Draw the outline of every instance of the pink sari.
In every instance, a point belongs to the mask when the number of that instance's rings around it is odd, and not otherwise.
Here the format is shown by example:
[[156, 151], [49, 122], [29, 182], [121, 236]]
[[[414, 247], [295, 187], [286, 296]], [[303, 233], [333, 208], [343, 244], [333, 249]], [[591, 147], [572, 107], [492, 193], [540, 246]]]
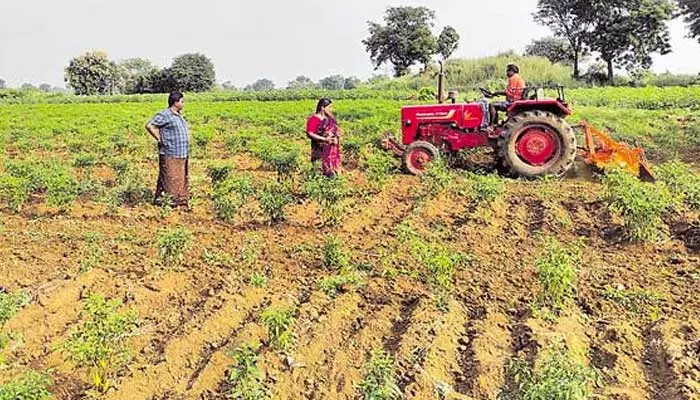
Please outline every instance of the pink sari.
[[[322, 144], [321, 161], [322, 172], [326, 176], [336, 176], [340, 171], [342, 158], [339, 144], [326, 144]], [[332, 137], [339, 140], [341, 132], [335, 119], [331, 118], [326, 118], [321, 124], [319, 128], [319, 134], [325, 137]]]

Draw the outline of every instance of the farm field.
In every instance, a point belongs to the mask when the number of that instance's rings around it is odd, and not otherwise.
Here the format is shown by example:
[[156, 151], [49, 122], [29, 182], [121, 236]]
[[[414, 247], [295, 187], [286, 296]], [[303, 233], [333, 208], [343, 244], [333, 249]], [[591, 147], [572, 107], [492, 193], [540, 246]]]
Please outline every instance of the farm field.
[[150, 205], [157, 174], [156, 149], [142, 125], [165, 105], [158, 102], [0, 104], [0, 400], [27, 386], [55, 399], [398, 399], [529, 399], [559, 393], [609, 399], [700, 399], [700, 143], [700, 92], [695, 88], [639, 89], [574, 89], [572, 123], [584, 119], [629, 143], [643, 146], [660, 180], [656, 185], [639, 182], [623, 174], [593, 175], [581, 164], [567, 178], [530, 181], [495, 176], [489, 150], [466, 153], [450, 169], [438, 164], [423, 178], [400, 173], [397, 162], [376, 147], [377, 140], [387, 129], [398, 134], [401, 99], [339, 99], [334, 108], [346, 135], [343, 142], [344, 178], [328, 182], [310, 172], [303, 126], [316, 101], [224, 101], [203, 97], [187, 98], [185, 113], [193, 131], [190, 174], [192, 211]]

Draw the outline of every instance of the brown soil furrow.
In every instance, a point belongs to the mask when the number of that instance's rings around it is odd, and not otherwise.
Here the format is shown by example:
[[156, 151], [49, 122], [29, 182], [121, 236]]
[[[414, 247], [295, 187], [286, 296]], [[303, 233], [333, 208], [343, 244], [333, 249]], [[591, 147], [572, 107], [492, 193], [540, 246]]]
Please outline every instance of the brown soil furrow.
[[400, 314], [393, 323], [391, 331], [391, 336], [387, 337], [383, 342], [383, 346], [385, 351], [393, 356], [397, 351], [400, 345], [404, 335], [410, 326], [412, 316], [419, 304], [421, 298], [416, 297], [403, 300], [402, 302]]
[[[227, 351], [231, 348], [233, 343], [247, 343], [249, 335], [241, 333], [244, 331], [249, 331], [255, 327], [262, 328], [258, 322], [254, 322], [258, 316], [254, 313], [251, 313], [250, 317], [237, 329], [230, 334], [226, 339], [219, 343], [212, 344], [203, 350], [203, 353], [196, 368], [191, 375], [185, 388], [186, 394], [192, 398], [207, 389], [214, 387], [223, 378], [223, 374], [227, 366], [231, 364], [231, 360], [226, 355]], [[311, 302], [311, 297], [307, 291], [302, 291], [298, 299], [293, 303], [297, 303], [299, 308], [299, 314], [303, 314], [305, 309]], [[282, 297], [263, 307], [264, 308], [281, 306], [290, 303], [290, 299]], [[298, 334], [298, 324], [295, 324], [294, 333]], [[266, 345], [264, 350], [271, 350]], [[261, 335], [260, 338], [265, 337]]]
[[440, 324], [434, 328], [436, 335], [427, 353], [422, 371], [416, 375], [415, 383], [407, 387], [406, 399], [429, 399], [440, 398], [435, 394], [440, 393], [451, 399], [464, 398], [467, 397], [458, 393], [454, 389], [455, 385], [454, 376], [455, 372], [460, 371], [458, 341], [464, 334], [468, 316], [466, 311], [461, 303], [453, 300], [449, 305], [449, 311], [440, 317]]
[[508, 372], [508, 367], [511, 360], [525, 360], [533, 369], [542, 344], [537, 342], [532, 325], [535, 321], [531, 319], [531, 313], [529, 309], [520, 309], [512, 313], [510, 317], [510, 324], [509, 328], [510, 334], [510, 351], [511, 355], [510, 359], [506, 360], [502, 366], [505, 375], [503, 385], [501, 389], [502, 392], [508, 394], [516, 393], [518, 388], [514, 376]]
[[638, 329], [625, 322], [610, 323], [601, 321], [597, 323], [595, 336], [592, 341], [590, 354], [591, 364], [604, 374], [604, 385], [601, 390], [603, 396], [610, 398], [622, 397], [631, 400], [646, 400], [648, 396], [648, 387], [642, 366], [642, 358], [644, 351], [644, 345], [641, 334]]
[[109, 283], [110, 279], [108, 274], [101, 270], [95, 269], [79, 276], [74, 279], [54, 288], [49, 294], [38, 294], [31, 304], [27, 306], [4, 326], [4, 330], [21, 335], [23, 342], [20, 358], [30, 360], [45, 356], [53, 350], [50, 345], [55, 338], [65, 333], [79, 318], [82, 307], [81, 299], [89, 295], [94, 287]]
[[657, 370], [660, 362], [666, 362], [665, 366], [669, 371], [662, 370], [657, 378], [662, 378], [665, 384], [664, 388], [654, 387], [654, 389], [663, 389], [653, 391], [657, 395], [666, 395], [670, 399], [691, 399], [700, 398], [700, 321], [696, 320], [679, 321], [675, 320], [668, 320], [649, 331], [651, 338], [647, 343], [647, 351], [645, 357], [649, 371]]
[[337, 349], [341, 347], [348, 338], [352, 329], [352, 325], [358, 313], [361, 298], [357, 293], [351, 292], [340, 296], [332, 302], [330, 310], [319, 315], [315, 315], [309, 320], [314, 322], [313, 326], [304, 334], [299, 334], [299, 346], [292, 353], [289, 360], [292, 366], [279, 376], [272, 390], [273, 398], [290, 399], [312, 398], [317, 386], [328, 378], [324, 367]]
[[132, 371], [132, 376], [122, 382], [119, 390], [111, 392], [106, 398], [111, 399], [145, 400], [155, 395], [169, 391], [183, 392], [193, 372], [197, 367], [200, 356], [201, 350], [207, 347], [209, 343], [218, 343], [224, 340], [243, 323], [250, 314], [251, 309], [256, 309], [263, 303], [264, 291], [259, 289], [247, 288], [239, 295], [229, 297], [219, 311], [210, 318], [202, 322], [201, 326], [193, 328], [187, 335], [178, 337], [170, 341], [165, 348], [164, 353], [165, 362], [154, 365], [143, 366], [140, 371]]
[[[227, 379], [229, 368], [233, 365], [234, 361], [229, 354], [230, 349], [247, 344], [255, 344], [260, 343], [266, 338], [266, 332], [264, 327], [256, 321], [252, 320], [243, 325], [238, 329], [234, 338], [232, 338], [227, 346], [213, 353], [209, 361], [192, 385], [185, 394], [180, 394], [183, 398], [194, 399], [226, 399], [231, 389], [231, 385]], [[267, 368], [264, 357], [259, 357], [258, 362], [258, 368], [264, 372]], [[268, 347], [261, 347], [257, 350], [259, 356], [270, 350]], [[167, 393], [171, 395], [177, 395], [177, 393]]]
[[645, 346], [644, 353], [644, 362], [647, 378], [650, 384], [650, 398], [653, 400], [686, 400], [685, 396], [682, 395], [678, 378], [675, 374], [672, 367], [672, 361], [668, 353], [667, 345], [664, 341], [663, 333], [656, 327], [651, 326], [646, 328], [643, 333]]
[[[346, 337], [343, 343], [334, 353], [329, 355], [323, 365], [319, 367], [319, 372], [324, 378], [318, 382], [310, 382], [314, 388], [313, 399], [355, 399], [357, 387], [362, 378], [362, 368], [373, 351], [382, 348], [384, 340], [391, 335], [392, 323], [400, 314], [400, 305], [374, 293], [365, 298], [367, 302], [360, 304], [360, 309], [352, 322], [352, 330]], [[362, 293], [363, 297], [368, 295]]]
[[465, 335], [459, 339], [458, 351], [459, 351], [458, 359], [460, 367], [460, 371], [455, 371], [454, 376], [456, 383], [456, 389], [458, 393], [465, 394], [470, 394], [478, 377], [479, 363], [475, 356], [474, 342], [479, 331], [478, 326], [486, 315], [486, 310], [482, 307], [475, 307], [469, 304], [465, 304], [466, 309], [468, 310], [469, 320], [465, 325]]
[[398, 386], [407, 397], [414, 395], [413, 390], [417, 375], [423, 371], [425, 360], [435, 338], [442, 323], [442, 314], [436, 307], [434, 301], [423, 299], [418, 306], [413, 312], [410, 325], [403, 336], [401, 343], [395, 354], [395, 356], [399, 370]]
[[470, 386], [467, 394], [479, 399], [495, 399], [498, 392], [505, 382], [504, 367], [510, 355], [511, 345], [508, 316], [497, 311], [489, 310], [486, 314], [486, 318], [473, 324], [472, 328], [476, 334], [471, 345], [474, 359], [477, 365], [476, 370], [476, 378]]

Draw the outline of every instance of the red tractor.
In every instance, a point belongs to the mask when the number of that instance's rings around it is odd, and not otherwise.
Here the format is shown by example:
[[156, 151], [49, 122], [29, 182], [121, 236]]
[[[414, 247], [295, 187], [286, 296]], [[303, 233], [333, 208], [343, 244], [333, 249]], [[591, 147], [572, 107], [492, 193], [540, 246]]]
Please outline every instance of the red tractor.
[[[484, 102], [456, 103], [453, 96], [451, 104], [418, 105], [401, 107], [402, 143], [398, 143], [389, 137], [384, 142], [385, 146], [403, 159], [404, 166], [412, 174], [422, 174], [428, 163], [444, 153], [455, 153], [465, 149], [492, 146], [502, 169], [511, 175], [532, 178], [548, 175], [561, 176], [572, 166], [577, 150], [576, 138], [572, 128], [565, 120], [571, 113], [562, 86], [553, 86], [558, 95], [556, 99], [542, 98], [543, 88], [527, 88], [522, 100], [512, 103], [508, 109], [505, 121], [490, 130], [481, 129], [483, 116], [488, 110]], [[481, 89], [485, 97], [491, 95], [486, 89]], [[442, 93], [441, 84], [438, 92]]]

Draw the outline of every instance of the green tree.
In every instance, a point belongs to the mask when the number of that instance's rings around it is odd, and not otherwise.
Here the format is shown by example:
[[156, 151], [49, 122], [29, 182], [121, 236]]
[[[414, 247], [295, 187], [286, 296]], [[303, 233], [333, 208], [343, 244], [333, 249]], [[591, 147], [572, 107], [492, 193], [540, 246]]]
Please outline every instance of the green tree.
[[275, 87], [274, 82], [268, 79], [264, 78], [262, 78], [247, 86], [246, 86], [244, 90], [249, 91], [265, 91], [274, 90]]
[[554, 37], [547, 37], [545, 38], [533, 40], [531, 44], [527, 46], [524, 55], [527, 56], [533, 56], [547, 58], [552, 64], [559, 63], [570, 66], [573, 66], [575, 62], [581, 61], [581, 55], [576, 55], [571, 47], [570, 42], [565, 39]]
[[340, 75], [331, 75], [320, 80], [319, 83], [321, 88], [329, 90], [339, 90], [344, 88], [345, 84], [345, 78]]
[[630, 72], [634, 72], [650, 68], [652, 64], [652, 53], [666, 54], [671, 51], [670, 40], [670, 33], [667, 24], [674, 15], [674, 4], [669, 0], [620, 0], [613, 2], [606, 0], [587, 0], [590, 4], [586, 10], [580, 10], [584, 19], [593, 27], [586, 36], [585, 41], [591, 49], [599, 54], [599, 59], [607, 64], [608, 81], [612, 82], [614, 78], [614, 68], [616, 64], [623, 66]]
[[124, 92], [128, 94], [147, 93], [154, 91], [152, 85], [153, 81], [152, 77], [159, 73], [159, 69], [149, 60], [141, 58], [133, 58], [120, 61], [117, 65], [120, 67], [123, 79]]
[[354, 77], [347, 77], [344, 82], [344, 89], [349, 90], [357, 88], [361, 83], [360, 79], [357, 79], [359, 78], [352, 76]]
[[74, 92], [78, 95], [99, 95], [112, 94], [118, 92], [120, 88], [120, 75], [116, 63], [109, 60], [106, 53], [98, 51], [89, 51], [83, 55], [73, 58], [65, 70], [65, 81]]
[[215, 73], [214, 66], [209, 58], [202, 54], [197, 53], [195, 54], [185, 54], [174, 58], [170, 70], [179, 90], [199, 92], [210, 90], [215, 86]]
[[308, 89], [312, 89], [316, 87], [316, 85], [309, 77], [303, 76], [297, 76], [294, 80], [290, 81], [287, 86], [287, 89], [293, 90]]
[[457, 48], [459, 43], [460, 36], [454, 28], [450, 26], [446, 26], [440, 34], [437, 39], [437, 53], [441, 56], [443, 60], [447, 60], [454, 52]]
[[387, 62], [393, 65], [395, 77], [399, 77], [407, 74], [410, 67], [417, 63], [423, 64], [424, 68], [428, 65], [432, 57], [437, 52], [437, 41], [431, 30], [435, 16], [435, 12], [425, 7], [388, 7], [384, 18], [385, 26], [375, 22], [368, 21], [370, 36], [362, 41], [370, 55], [370, 58], [376, 69]]
[[49, 92], [52, 90], [52, 86], [50, 84], [44, 83], [39, 86], [39, 90], [43, 91], [44, 92]]
[[237, 90], [236, 86], [230, 81], [225, 81], [227, 82], [222, 83], [222, 88], [227, 91], [233, 91]]
[[690, 32], [690, 37], [694, 37], [700, 41], [700, 2], [696, 0], [678, 0], [682, 12], [689, 26]]
[[155, 71], [149, 74], [147, 81], [149, 82], [150, 88], [153, 92], [158, 93], [168, 93], [179, 88], [178, 83], [175, 79], [172, 72], [171, 68], [165, 68], [159, 71]]
[[573, 77], [577, 79], [581, 73], [579, 67], [581, 57], [585, 55], [586, 51], [586, 38], [590, 28], [589, 19], [585, 18], [588, 10], [588, 0], [539, 0], [537, 10], [533, 15], [536, 22], [551, 29], [556, 36], [567, 41], [571, 50], [571, 59], [573, 67]]
[[33, 84], [29, 83], [24, 83], [21, 85], [21, 89], [24, 90], [35, 90], [37, 89]]
[[0, 78], [0, 89], [5, 89], [6, 87], [6, 81], [4, 79]]

